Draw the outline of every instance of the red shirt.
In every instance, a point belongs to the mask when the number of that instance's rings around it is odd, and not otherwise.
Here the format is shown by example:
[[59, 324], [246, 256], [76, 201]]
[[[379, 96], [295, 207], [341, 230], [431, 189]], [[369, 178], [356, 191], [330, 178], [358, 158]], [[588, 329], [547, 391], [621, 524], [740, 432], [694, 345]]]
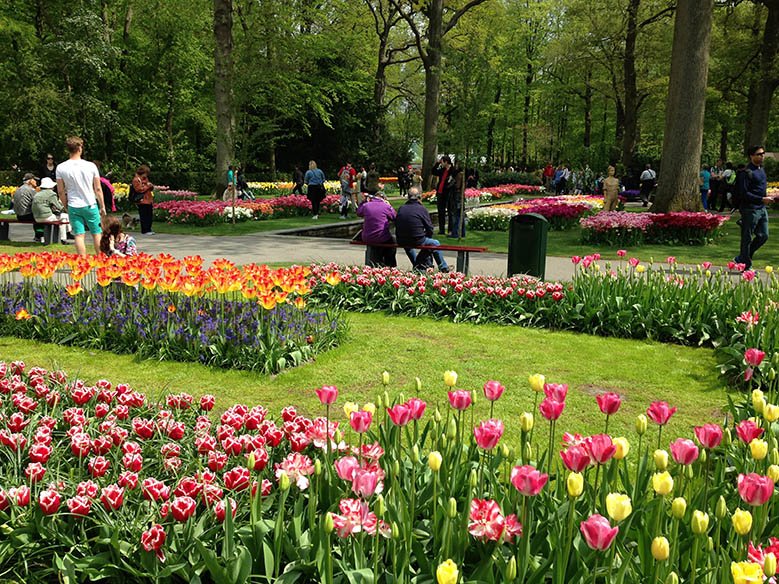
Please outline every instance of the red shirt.
[[357, 173], [355, 169], [352, 167], [348, 167], [344, 166], [339, 169], [338, 174], [339, 179], [345, 170], [348, 170], [350, 177], [350, 181], [349, 186], [352, 187], [354, 186], [354, 181]]

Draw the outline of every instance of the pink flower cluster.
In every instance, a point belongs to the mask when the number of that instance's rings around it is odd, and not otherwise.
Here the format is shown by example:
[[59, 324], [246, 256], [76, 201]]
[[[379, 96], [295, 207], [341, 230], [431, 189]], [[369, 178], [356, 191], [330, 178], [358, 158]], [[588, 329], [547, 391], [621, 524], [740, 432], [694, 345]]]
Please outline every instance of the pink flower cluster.
[[[213, 223], [224, 220], [224, 214], [226, 209], [232, 206], [232, 201], [223, 201], [170, 200], [155, 204], [155, 211], [163, 219], [171, 222], [192, 224]], [[256, 220], [271, 217], [281, 217], [307, 214], [311, 209], [311, 203], [307, 197], [300, 195], [288, 195], [276, 198], [258, 201], [236, 201], [235, 206], [239, 208], [250, 209]], [[339, 197], [335, 195], [328, 195], [322, 202], [322, 209], [326, 212], [333, 212], [339, 203]]]
[[729, 220], [728, 216], [713, 213], [693, 212], [673, 212], [653, 215], [653, 227], [661, 229], [701, 229], [706, 231], [710, 231], [721, 227], [725, 222]]
[[513, 184], [505, 184], [492, 187], [480, 188], [470, 188], [465, 190], [465, 197], [469, 199], [486, 200], [496, 200], [521, 194], [540, 194], [542, 191], [542, 187], [533, 185]]
[[601, 232], [616, 230], [638, 230], [645, 232], [653, 223], [652, 215], [644, 213], [638, 213], [614, 211], [612, 212], [599, 213], [589, 217], [585, 217], [580, 220], [580, 224], [582, 228]]

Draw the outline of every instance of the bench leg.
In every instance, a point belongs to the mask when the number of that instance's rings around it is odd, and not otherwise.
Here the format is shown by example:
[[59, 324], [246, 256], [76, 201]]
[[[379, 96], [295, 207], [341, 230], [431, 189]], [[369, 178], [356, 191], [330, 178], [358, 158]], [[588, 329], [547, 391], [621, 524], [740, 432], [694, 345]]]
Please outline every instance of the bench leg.
[[9, 236], [9, 223], [5, 222], [1, 222], [3, 223], [0, 223], [0, 241], [7, 241], [10, 239]]
[[59, 226], [47, 224], [44, 227], [44, 241], [45, 245], [50, 245], [54, 242], [54, 238], [55, 228], [57, 235], [59, 232]]
[[468, 275], [469, 269], [469, 252], [465, 251], [457, 251], [457, 271]]

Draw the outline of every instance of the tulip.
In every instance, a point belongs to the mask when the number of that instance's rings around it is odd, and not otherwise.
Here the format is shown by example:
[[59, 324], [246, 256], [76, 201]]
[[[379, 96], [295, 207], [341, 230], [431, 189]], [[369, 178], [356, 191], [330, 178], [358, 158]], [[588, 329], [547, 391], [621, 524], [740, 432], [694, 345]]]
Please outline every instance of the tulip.
[[429, 452], [428, 461], [428, 465], [430, 469], [434, 472], [438, 472], [440, 470], [442, 463], [442, 456], [440, 452], [436, 451]]
[[708, 514], [699, 510], [693, 511], [691, 523], [693, 533], [697, 535], [705, 534], [708, 530], [709, 524], [709, 518]]
[[668, 559], [670, 554], [670, 546], [666, 537], [658, 536], [653, 539], [651, 546], [651, 551], [653, 558], [657, 561], [664, 561]]
[[621, 405], [621, 398], [619, 394], [612, 392], [607, 392], [596, 396], [596, 399], [598, 406], [602, 413], [608, 416], [616, 414]]
[[762, 436], [764, 432], [764, 428], [759, 428], [752, 419], [743, 420], [736, 426], [736, 431], [738, 436], [744, 443], [748, 444], [753, 440]]
[[464, 390], [448, 391], [448, 397], [451, 407], [459, 411], [463, 411], [469, 408], [472, 402], [471, 392]]
[[539, 410], [544, 417], [545, 418], [550, 421], [556, 421], [561, 415], [565, 407], [565, 402], [559, 402], [548, 397], [539, 404]]
[[677, 407], [672, 407], [666, 402], [660, 401], [656, 401], [651, 404], [647, 410], [647, 416], [654, 422], [661, 426], [667, 424], [673, 414], [677, 411]]
[[743, 561], [741, 562], [731, 562], [731, 573], [733, 578], [734, 584], [757, 584], [763, 582], [763, 570], [759, 563]]
[[629, 516], [632, 512], [632, 506], [630, 498], [626, 495], [617, 493], [609, 493], [606, 498], [606, 505], [609, 516], [616, 521], [620, 521]]
[[732, 522], [734, 529], [739, 535], [744, 536], [748, 534], [751, 531], [753, 520], [752, 514], [747, 510], [736, 509], [732, 517]]
[[388, 385], [390, 381], [390, 376], [389, 372], [383, 370], [382, 375], [382, 382], [384, 386]]
[[662, 472], [666, 470], [668, 466], [668, 462], [669, 458], [668, 452], [664, 450], [659, 449], [654, 451], [653, 457], [655, 465], [657, 470]]
[[763, 572], [766, 577], [769, 578], [773, 577], [776, 573], [777, 569], [777, 559], [775, 553], [769, 552], [765, 554], [763, 565]]
[[361, 434], [367, 431], [372, 422], [372, 416], [371, 412], [365, 411], [358, 411], [356, 412], [352, 412], [349, 421], [351, 426], [354, 431]]
[[537, 393], [541, 393], [543, 390], [545, 382], [545, 376], [541, 374], [534, 374], [529, 376], [528, 382], [532, 390]]
[[752, 506], [760, 506], [767, 502], [773, 494], [774, 490], [774, 482], [770, 477], [758, 475], [759, 474], [751, 473], [746, 475], [740, 473], [737, 480], [737, 485], [739, 493], [743, 501]]
[[596, 514], [591, 516], [580, 524], [580, 530], [588, 546], [593, 550], [604, 551], [610, 546], [619, 531], [618, 525], [612, 528], [608, 520], [600, 515]]
[[674, 483], [673, 479], [668, 471], [654, 474], [652, 480], [654, 490], [658, 495], [665, 496], [669, 494], [673, 491]]
[[756, 460], [764, 460], [768, 453], [768, 444], [766, 441], [759, 439], [753, 439], [749, 444], [750, 449], [752, 457]]
[[583, 490], [583, 474], [576, 472], [571, 472], [568, 476], [566, 482], [567, 489], [568, 495], [572, 498], [578, 498], [582, 494]]
[[693, 429], [698, 440], [703, 447], [709, 449], [714, 449], [721, 443], [723, 436], [722, 427], [718, 425], [709, 423], [702, 426], [698, 426]]
[[411, 398], [405, 403], [409, 408], [411, 412], [411, 420], [420, 420], [425, 412], [426, 406], [426, 402], [420, 399], [416, 398]]
[[717, 502], [715, 509], [715, 515], [718, 519], [722, 520], [727, 514], [728, 509], [727, 508], [727, 504], [724, 497], [721, 494]]
[[459, 576], [459, 571], [455, 563], [450, 558], [438, 566], [436, 573], [437, 584], [456, 584]]
[[622, 460], [628, 455], [630, 448], [630, 444], [627, 438], [623, 437], [618, 437], [613, 440], [613, 443], [616, 449], [614, 454], [614, 458], [618, 460]]
[[772, 404], [767, 404], [763, 410], [763, 417], [767, 422], [772, 423], [779, 420], [779, 406]]
[[148, 552], [154, 551], [159, 552], [164, 544], [166, 539], [166, 533], [163, 527], [158, 524], [153, 524], [150, 529], [143, 532], [141, 536], [141, 543], [144, 549]]
[[371, 416], [374, 416], [376, 412], [376, 408], [375, 404], [371, 402], [368, 402], [362, 406], [362, 411], [367, 412], [371, 414]]
[[447, 370], [443, 375], [443, 379], [446, 386], [453, 387], [456, 385], [458, 376], [456, 372]]
[[322, 386], [321, 388], [314, 390], [321, 404], [325, 405], [329, 405], [333, 403], [337, 400], [338, 395], [338, 391], [337, 387], [333, 386]]
[[775, 483], [779, 481], [779, 465], [770, 465], [767, 471], [767, 476], [771, 478]]
[[688, 465], [697, 460], [699, 454], [699, 450], [692, 440], [681, 438], [679, 438], [670, 444], [670, 449], [673, 457], [677, 464]]
[[539, 471], [531, 466], [528, 465], [524, 466], [515, 466], [511, 472], [510, 479], [512, 483], [522, 496], [534, 496], [538, 494], [546, 483], [548, 479], [548, 475]]
[[406, 404], [398, 404], [390, 408], [386, 408], [388, 415], [393, 423], [394, 424], [401, 427], [406, 426], [411, 420], [411, 408]]
[[560, 455], [566, 468], [577, 473], [583, 471], [591, 462], [590, 454], [585, 446], [583, 444], [571, 446], [566, 450], [560, 452]]
[[486, 398], [490, 401], [495, 401], [501, 397], [506, 388], [497, 381], [488, 381], [483, 387], [484, 394]]
[[679, 578], [675, 571], [674, 573], [672, 570], [667, 576], [664, 584], [679, 584]]
[[534, 418], [532, 413], [528, 412], [524, 412], [519, 416], [520, 427], [523, 433], [527, 433], [531, 432], [533, 428], [534, 424]]
[[481, 422], [479, 426], [474, 429], [474, 434], [477, 445], [484, 450], [491, 450], [496, 446], [504, 431], [504, 426], [501, 420], [490, 419], [486, 421]]
[[352, 402], [345, 402], [343, 409], [344, 413], [347, 418], [350, 418], [351, 414], [359, 410], [359, 404]]
[[648, 420], [645, 414], [639, 414], [636, 419], [635, 426], [636, 432], [640, 437], [647, 432]]
[[753, 367], [759, 366], [765, 357], [765, 353], [755, 348], [750, 348], [745, 351], [744, 358], [747, 364]]
[[44, 515], [51, 515], [57, 512], [61, 503], [61, 498], [58, 492], [50, 488], [40, 492], [39, 497], [39, 506]]
[[558, 402], [565, 402], [566, 396], [567, 398], [568, 386], [565, 384], [558, 384], [546, 383], [543, 387], [543, 391], [546, 397]]
[[589, 448], [592, 459], [598, 464], [604, 464], [612, 458], [616, 452], [616, 448], [610, 436], [606, 434], [599, 434], [590, 437]]
[[672, 502], [671, 507], [672, 515], [675, 519], [679, 520], [683, 519], [686, 512], [687, 505], [686, 500], [682, 497], [676, 497]]

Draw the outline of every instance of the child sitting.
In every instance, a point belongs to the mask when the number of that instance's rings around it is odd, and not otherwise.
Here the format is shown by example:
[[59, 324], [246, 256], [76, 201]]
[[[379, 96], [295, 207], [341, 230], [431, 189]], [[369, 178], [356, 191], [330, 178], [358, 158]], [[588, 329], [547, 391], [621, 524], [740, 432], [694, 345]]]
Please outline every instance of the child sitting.
[[113, 256], [122, 257], [133, 256], [137, 254], [137, 248], [135, 240], [132, 236], [125, 234], [122, 230], [122, 225], [120, 220], [115, 217], [106, 217], [103, 221], [103, 230], [100, 245], [100, 252], [108, 256]]

